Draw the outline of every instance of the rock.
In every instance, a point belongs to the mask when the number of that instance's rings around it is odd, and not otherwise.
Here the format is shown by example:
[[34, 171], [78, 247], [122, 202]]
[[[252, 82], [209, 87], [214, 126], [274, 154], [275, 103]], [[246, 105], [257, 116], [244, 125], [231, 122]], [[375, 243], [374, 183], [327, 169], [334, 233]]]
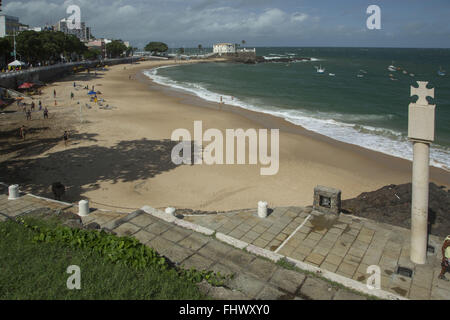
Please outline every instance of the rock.
[[92, 222], [85, 226], [85, 229], [90, 230], [97, 230], [101, 228], [101, 227], [98, 223], [94, 222]]
[[[342, 201], [342, 207], [343, 211], [358, 216], [410, 229], [411, 219], [411, 207], [412, 187], [411, 183], [399, 185], [388, 185], [375, 191], [362, 193], [355, 198]], [[447, 236], [450, 229], [450, 217], [448, 209], [450, 206], [450, 193], [442, 188], [433, 183], [430, 183], [429, 190], [429, 225], [430, 233], [439, 236]]]

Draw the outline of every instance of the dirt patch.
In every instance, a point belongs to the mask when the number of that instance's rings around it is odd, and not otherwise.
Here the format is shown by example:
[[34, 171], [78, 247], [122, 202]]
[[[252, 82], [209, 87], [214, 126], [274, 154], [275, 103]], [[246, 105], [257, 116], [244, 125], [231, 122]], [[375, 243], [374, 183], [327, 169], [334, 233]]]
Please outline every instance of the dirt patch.
[[[411, 183], [399, 185], [389, 185], [375, 191], [363, 193], [352, 199], [342, 201], [342, 209], [354, 215], [410, 229], [411, 223], [411, 208], [412, 188]], [[429, 202], [429, 232], [434, 235], [444, 237], [449, 234], [450, 226], [450, 191], [444, 187], [440, 187], [433, 183], [430, 183]]]

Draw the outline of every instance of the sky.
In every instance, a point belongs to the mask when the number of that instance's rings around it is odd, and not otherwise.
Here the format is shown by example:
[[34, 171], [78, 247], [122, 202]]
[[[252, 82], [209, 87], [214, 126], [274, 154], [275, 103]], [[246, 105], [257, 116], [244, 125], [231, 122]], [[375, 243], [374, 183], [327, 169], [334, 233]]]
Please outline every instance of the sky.
[[[135, 47], [142, 48], [150, 41], [161, 41], [167, 43], [171, 48], [188, 47], [196, 47], [200, 44], [204, 47], [212, 47], [212, 43], [223, 42], [240, 43], [245, 39], [247, 47], [281, 46], [382, 47], [450, 48], [450, 0], [255, 0], [29, 0], [13, 1], [3, 0], [3, 13], [20, 17], [20, 22], [32, 26], [46, 26], [70, 15], [65, 12], [69, 5], [79, 5], [81, 12], [81, 20], [91, 27], [93, 36], [128, 41]], [[381, 30], [368, 30], [366, 22], [370, 15], [366, 12], [369, 5], [378, 5], [381, 11]]]

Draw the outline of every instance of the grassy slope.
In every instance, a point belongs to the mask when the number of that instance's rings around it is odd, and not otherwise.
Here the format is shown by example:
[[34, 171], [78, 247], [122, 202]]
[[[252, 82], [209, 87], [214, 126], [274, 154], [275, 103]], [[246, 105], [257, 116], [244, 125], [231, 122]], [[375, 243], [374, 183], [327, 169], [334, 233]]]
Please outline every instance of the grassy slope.
[[[74, 249], [60, 244], [48, 243], [32, 243], [33, 232], [17, 223], [10, 221], [0, 223], [0, 299], [161, 299], [205, 299], [193, 283], [182, 279], [172, 270], [162, 272], [152, 267], [148, 268], [141, 272], [126, 266], [114, 264], [107, 261], [99, 255], [79, 249]], [[81, 290], [68, 290], [66, 286], [67, 279], [71, 276], [65, 272], [70, 265], [78, 265], [81, 270]]]

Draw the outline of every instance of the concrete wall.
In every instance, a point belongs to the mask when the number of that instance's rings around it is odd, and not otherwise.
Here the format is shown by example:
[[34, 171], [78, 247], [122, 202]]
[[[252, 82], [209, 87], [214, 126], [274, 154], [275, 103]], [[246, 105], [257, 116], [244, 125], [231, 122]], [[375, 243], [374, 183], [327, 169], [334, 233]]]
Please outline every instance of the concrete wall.
[[[53, 81], [73, 73], [73, 67], [88, 67], [93, 68], [99, 64], [104, 65], [113, 65], [118, 64], [131, 63], [132, 58], [120, 58], [118, 59], [107, 59], [100, 61], [90, 61], [61, 64], [44, 67], [34, 68], [16, 72], [6, 73], [0, 74], [0, 87], [11, 89], [15, 89], [24, 82], [32, 82], [36, 81], [49, 82]], [[134, 62], [138, 59], [134, 58]]]

